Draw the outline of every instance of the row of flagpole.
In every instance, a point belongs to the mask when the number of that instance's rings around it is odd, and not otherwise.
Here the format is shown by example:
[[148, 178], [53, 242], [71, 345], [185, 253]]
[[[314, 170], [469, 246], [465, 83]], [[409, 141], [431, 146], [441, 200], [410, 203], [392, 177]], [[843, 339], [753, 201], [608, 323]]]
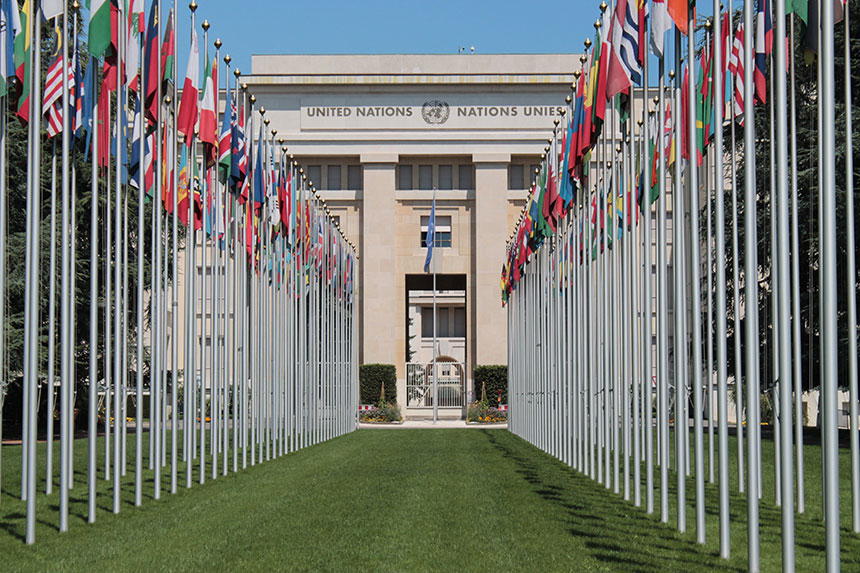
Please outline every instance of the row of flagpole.
[[[509, 241], [501, 279], [503, 304], [508, 306], [511, 431], [641, 506], [644, 485], [646, 511], [669, 523], [669, 469], [676, 469], [676, 527], [686, 532], [687, 478], [692, 476], [696, 542], [706, 543], [706, 479], [717, 486], [720, 556], [730, 558], [729, 375], [735, 377], [737, 490], [746, 497], [748, 569], [761, 569], [759, 509], [762, 497], [761, 368], [763, 338], [759, 326], [759, 281], [768, 280], [772, 303], [773, 355], [774, 436], [775, 502], [781, 509], [782, 568], [795, 570], [795, 515], [805, 513], [799, 266], [797, 115], [795, 88], [795, 20], [808, 22], [805, 42], [817, 54], [819, 131], [819, 234], [820, 270], [822, 487], [826, 569], [840, 570], [838, 387], [847, 386], [850, 398], [850, 499], [853, 533], [860, 533], [860, 452], [858, 443], [856, 285], [853, 203], [851, 60], [848, 3], [774, 0], [746, 1], [736, 28], [732, 5], [713, 1], [713, 18], [697, 25], [694, 2], [683, 0], [616, 0], [612, 6], [602, 3], [594, 43], [588, 38], [566, 110], [548, 141], [528, 199]], [[837, 371], [837, 225], [846, 224], [847, 289], [841, 293], [847, 310], [848, 372]], [[845, 94], [835, 93], [834, 6], [843, 12]], [[836, 173], [836, 100], [844, 95], [845, 174]], [[771, 155], [769, 187], [757, 181], [755, 145], [763, 140]], [[836, 221], [836, 183], [844, 175], [846, 221]], [[758, 234], [771, 233], [769, 264], [758, 261]], [[646, 38], [658, 63], [658, 86], [649, 84]], [[769, 111], [769, 133], [756, 133], [756, 107], [760, 118]], [[739, 248], [738, 195], [742, 193], [744, 249]], [[674, 32], [674, 63], [664, 51], [664, 33]], [[709, 456], [705, 468], [704, 415], [707, 410]], [[757, 201], [769, 200], [770, 213], [757, 213]], [[733, 360], [727, 355], [731, 308]], [[743, 130], [742, 144], [735, 141], [736, 128]], [[737, 182], [736, 167], [743, 167], [743, 181]]]
[[[56, 472], [52, 463], [55, 386], [60, 401], [59, 530], [69, 527], [69, 497], [76, 463], [74, 406], [78, 387], [87, 390], [87, 520], [96, 521], [99, 465], [112, 488], [112, 511], [121, 511], [129, 455], [130, 401], [134, 408], [134, 505], [141, 505], [145, 471], [152, 470], [155, 500], [165, 487], [176, 494], [183, 462], [186, 487], [233, 472], [349, 432], [357, 428], [356, 254], [314, 186], [277, 133], [236, 69], [230, 79], [230, 55], [223, 57], [227, 72], [222, 86], [217, 82], [221, 42], [216, 39], [214, 60], [209, 58], [208, 21], [203, 21], [205, 70], [204, 90], [198, 90], [199, 58], [194, 1], [189, 5], [191, 48], [184, 87], [177, 91], [176, 33], [179, 29], [175, 2], [162, 28], [162, 0], [151, 0], [148, 21], [143, 0], [89, 2], [89, 62], [82, 80], [78, 38], [79, 2], [25, 0], [23, 7], [3, 1], [0, 46], [14, 45], [14, 66], [3, 67], [3, 102], [18, 95], [17, 117], [28, 129], [24, 363], [5, 366], [1, 391], [18, 371], [23, 377], [21, 498], [26, 501], [26, 543], [35, 543], [39, 392], [46, 379], [48, 403], [45, 491], [51, 496]], [[49, 139], [60, 135], [59, 231], [56, 225], [56, 139], [52, 139], [49, 277], [40, 276], [40, 248], [43, 115]], [[0, 182], [0, 292], [6, 293], [7, 117], [3, 113], [0, 134]], [[54, 21], [57, 31], [42, 100], [41, 37], [43, 19]], [[77, 232], [78, 204], [89, 206], [89, 237]], [[92, 161], [90, 181], [75, 159], [82, 151]], [[45, 279], [49, 284], [47, 322], [39, 312]], [[42, 367], [40, 336], [47, 331], [47, 368]], [[90, 201], [80, 201], [77, 181], [90, 186]], [[89, 285], [75, 283], [79, 267], [89, 273]], [[89, 261], [79, 263], [81, 242], [89, 245]], [[78, 372], [76, 355], [86, 355], [87, 372]], [[75, 307], [89, 302], [89, 316], [77, 316]], [[77, 336], [79, 320], [88, 320], [87, 333]], [[56, 262], [59, 266], [59, 298], [55, 300]], [[223, 117], [219, 105], [219, 89], [226, 95]]]

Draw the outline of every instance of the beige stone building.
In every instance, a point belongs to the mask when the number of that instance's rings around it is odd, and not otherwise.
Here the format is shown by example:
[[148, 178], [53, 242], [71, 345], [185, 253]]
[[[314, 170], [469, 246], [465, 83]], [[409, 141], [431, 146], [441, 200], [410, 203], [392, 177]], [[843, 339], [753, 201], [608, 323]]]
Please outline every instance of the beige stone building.
[[436, 197], [437, 349], [449, 393], [440, 392], [440, 405], [448, 405], [457, 416], [469, 395], [474, 365], [506, 363], [506, 315], [500, 303], [499, 280], [508, 235], [526, 199], [530, 175], [564, 105], [580, 56], [572, 54], [535, 55], [383, 55], [253, 56], [251, 74], [242, 76], [279, 135], [309, 175], [359, 255], [360, 299], [360, 363], [395, 363], [398, 373], [398, 401], [410, 416], [423, 414], [429, 402], [416, 389], [412, 373], [430, 363], [433, 356], [432, 275], [423, 271], [426, 253], [424, 242], [434, 192]]

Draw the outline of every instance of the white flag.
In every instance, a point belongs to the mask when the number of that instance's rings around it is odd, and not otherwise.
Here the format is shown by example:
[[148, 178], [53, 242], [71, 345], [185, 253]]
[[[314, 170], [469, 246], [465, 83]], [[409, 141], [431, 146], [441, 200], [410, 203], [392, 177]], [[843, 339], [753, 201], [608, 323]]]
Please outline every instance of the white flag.
[[43, 18], [46, 20], [59, 16], [63, 14], [63, 0], [42, 0], [41, 5]]
[[668, 13], [666, 0], [652, 0], [653, 3], [651, 11], [651, 44], [652, 52], [659, 57], [663, 57], [664, 53], [664, 43], [665, 33], [670, 30], [674, 26], [673, 22]]

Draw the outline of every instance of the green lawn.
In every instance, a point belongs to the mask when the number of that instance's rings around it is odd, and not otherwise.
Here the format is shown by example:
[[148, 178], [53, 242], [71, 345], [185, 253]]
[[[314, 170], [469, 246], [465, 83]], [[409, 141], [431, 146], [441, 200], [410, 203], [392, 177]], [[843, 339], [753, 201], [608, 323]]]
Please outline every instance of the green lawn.
[[[100, 479], [99, 515], [95, 525], [86, 525], [85, 476], [80, 472], [73, 492], [69, 533], [57, 533], [58, 496], [39, 494], [36, 546], [24, 545], [24, 504], [17, 499], [20, 448], [3, 447], [3, 491], [0, 500], [0, 568], [4, 570], [261, 570], [282, 569], [327, 570], [550, 570], [689, 571], [696, 568], [745, 570], [745, 498], [732, 494], [733, 559], [720, 560], [716, 541], [717, 501], [715, 486], [708, 486], [708, 544], [695, 545], [693, 511], [689, 513], [687, 534], [680, 534], [639, 509], [504, 430], [371, 430], [359, 431], [212, 482], [153, 501], [151, 475], [147, 482], [143, 507], [132, 507], [133, 475], [127, 475], [121, 515], [110, 514], [110, 485]], [[823, 528], [816, 496], [820, 486], [809, 482], [808, 516], [798, 517], [798, 570], [823, 570]], [[762, 506], [762, 565], [765, 570], [779, 569], [778, 509], [772, 507], [769, 478]], [[844, 571], [860, 567], [860, 541], [845, 530], [842, 550]], [[80, 470], [85, 468], [86, 441], [75, 445]], [[806, 448], [810, 467], [820, 459], [818, 447]]]

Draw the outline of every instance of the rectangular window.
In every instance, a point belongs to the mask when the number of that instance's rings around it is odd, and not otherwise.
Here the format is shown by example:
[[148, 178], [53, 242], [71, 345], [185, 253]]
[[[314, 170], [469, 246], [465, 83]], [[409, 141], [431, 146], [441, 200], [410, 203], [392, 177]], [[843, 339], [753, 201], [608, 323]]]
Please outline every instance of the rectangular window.
[[413, 187], [413, 165], [398, 165], [398, 190], [411, 190]]
[[433, 318], [432, 314], [433, 308], [431, 307], [422, 307], [422, 315], [421, 324], [422, 334], [422, 338], [433, 338]]
[[342, 186], [341, 185], [341, 165], [327, 165], [327, 183], [326, 190], [340, 190]]
[[363, 190], [363, 173], [361, 165], [349, 165], [347, 169], [347, 179], [348, 177], [347, 185], [349, 190], [359, 191]]
[[449, 190], [453, 189], [453, 167], [450, 165], [441, 165], [438, 167], [439, 171], [439, 184], [438, 188], [441, 190]]
[[524, 166], [522, 165], [511, 164], [509, 167], [509, 176], [508, 189], [515, 190], [524, 189]]
[[307, 171], [309, 182], [312, 182], [314, 186], [318, 188], [322, 188], [322, 174], [320, 165], [309, 165]]
[[474, 171], [472, 165], [460, 165], [458, 171], [458, 189], [463, 190], [474, 190]]
[[454, 331], [453, 336], [458, 337], [465, 338], [466, 334], [466, 311], [465, 307], [456, 307], [454, 310]]
[[419, 165], [419, 183], [419, 190], [431, 190], [433, 187], [433, 167], [430, 165]]
[[438, 308], [439, 317], [438, 315], [439, 324], [437, 331], [437, 337], [450, 337], [451, 335], [449, 331], [449, 307]]
[[[452, 244], [451, 216], [447, 215], [436, 215], [436, 226], [434, 247], [450, 248]], [[421, 225], [420, 244], [422, 248], [427, 246], [426, 241], [427, 230], [429, 223], [429, 216], [421, 216]]]

